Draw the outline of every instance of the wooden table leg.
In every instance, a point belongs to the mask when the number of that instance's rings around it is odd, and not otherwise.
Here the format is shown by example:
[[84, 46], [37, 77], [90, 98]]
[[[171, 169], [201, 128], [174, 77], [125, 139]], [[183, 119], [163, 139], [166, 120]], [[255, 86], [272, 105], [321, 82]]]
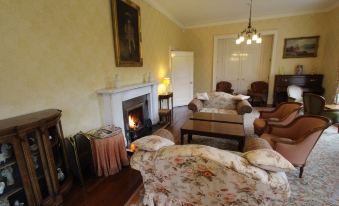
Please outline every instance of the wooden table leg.
[[184, 134], [181, 130], [181, 135], [180, 144], [183, 145], [184, 143]]
[[189, 133], [188, 136], [188, 143], [190, 144], [192, 140], [192, 134]]
[[239, 142], [238, 146], [238, 150], [241, 152], [243, 152], [243, 149], [245, 141], [245, 137], [244, 137], [240, 139], [239, 138], [238, 144]]

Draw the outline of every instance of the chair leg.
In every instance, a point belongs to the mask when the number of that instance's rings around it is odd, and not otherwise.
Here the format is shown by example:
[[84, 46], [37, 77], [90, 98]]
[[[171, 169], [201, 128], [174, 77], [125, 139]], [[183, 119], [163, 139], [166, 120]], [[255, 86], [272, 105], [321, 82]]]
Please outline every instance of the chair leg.
[[304, 171], [304, 167], [305, 165], [301, 166], [300, 169], [299, 178], [303, 178], [302, 177]]

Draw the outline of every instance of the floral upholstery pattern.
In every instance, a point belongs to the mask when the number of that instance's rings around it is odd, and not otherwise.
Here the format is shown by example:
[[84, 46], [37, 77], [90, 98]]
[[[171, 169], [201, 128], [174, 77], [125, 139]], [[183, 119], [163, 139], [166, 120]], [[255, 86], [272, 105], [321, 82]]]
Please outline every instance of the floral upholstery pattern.
[[155, 135], [151, 135], [138, 139], [132, 143], [136, 145], [138, 150], [153, 151], [155, 151], [163, 147], [174, 145], [174, 141], [173, 143], [171, 140]]
[[287, 205], [290, 194], [290, 189], [285, 172], [269, 172], [252, 165], [240, 154], [234, 153], [203, 145], [176, 145], [162, 148], [157, 151], [150, 152], [138, 150], [132, 157], [130, 164], [135, 169], [140, 171], [143, 177], [145, 192], [143, 203], [150, 206], [159, 205], [183, 205], [187, 206], [194, 205]]
[[255, 150], [249, 151], [244, 154], [244, 157], [252, 164], [258, 167], [266, 170], [275, 172], [284, 171], [284, 172], [296, 170], [294, 166], [280, 154], [272, 149], [259, 149]]

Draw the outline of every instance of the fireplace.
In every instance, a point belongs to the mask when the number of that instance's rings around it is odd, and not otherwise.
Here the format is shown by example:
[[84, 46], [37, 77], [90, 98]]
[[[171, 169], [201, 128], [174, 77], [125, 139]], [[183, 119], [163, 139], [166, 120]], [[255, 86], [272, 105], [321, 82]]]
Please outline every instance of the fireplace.
[[149, 117], [148, 103], [148, 99], [146, 94], [141, 96], [137, 97], [122, 102], [123, 112], [124, 124], [125, 132], [127, 143], [128, 144], [136, 139], [149, 134], [152, 132], [152, 122]]

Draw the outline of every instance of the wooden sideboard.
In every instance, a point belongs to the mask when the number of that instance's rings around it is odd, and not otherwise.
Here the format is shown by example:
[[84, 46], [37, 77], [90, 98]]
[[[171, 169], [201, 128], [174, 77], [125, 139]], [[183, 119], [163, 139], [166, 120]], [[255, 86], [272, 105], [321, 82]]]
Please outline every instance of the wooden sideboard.
[[274, 90], [273, 99], [273, 103], [275, 106], [282, 102], [284, 102], [288, 100], [287, 91], [287, 87], [291, 85], [295, 85], [299, 86], [303, 88], [304, 92], [308, 92], [317, 94], [322, 95], [324, 94], [324, 89], [322, 86], [323, 79], [323, 75], [318, 74], [316, 75], [276, 75], [275, 78]]
[[72, 177], [69, 172], [69, 168], [64, 145], [64, 139], [60, 120], [61, 114], [61, 110], [52, 109], [42, 111], [3, 120], [0, 120], [0, 146], [1, 150], [0, 161], [0, 184], [5, 184], [5, 188], [0, 195], [0, 201], [5, 205], [14, 205], [20, 203], [24, 203], [24, 205], [62, 205], [63, 199], [62, 195], [70, 189], [72, 184]]

